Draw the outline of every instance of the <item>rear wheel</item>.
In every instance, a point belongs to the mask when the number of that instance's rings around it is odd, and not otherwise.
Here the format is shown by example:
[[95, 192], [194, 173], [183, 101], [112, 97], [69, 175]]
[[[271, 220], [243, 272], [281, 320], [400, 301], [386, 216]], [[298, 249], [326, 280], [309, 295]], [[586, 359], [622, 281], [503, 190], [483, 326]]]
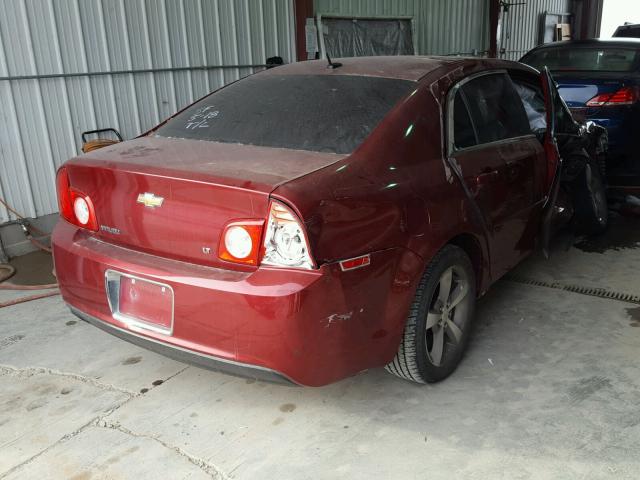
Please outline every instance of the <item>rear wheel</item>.
[[445, 378], [454, 371], [461, 359], [467, 344], [471, 322], [474, 312], [476, 292], [475, 287], [475, 276], [470, 259], [462, 249], [448, 244], [436, 255], [422, 277], [408, 315], [402, 340], [395, 358], [385, 368], [390, 372], [402, 378], [419, 383], [436, 382]]

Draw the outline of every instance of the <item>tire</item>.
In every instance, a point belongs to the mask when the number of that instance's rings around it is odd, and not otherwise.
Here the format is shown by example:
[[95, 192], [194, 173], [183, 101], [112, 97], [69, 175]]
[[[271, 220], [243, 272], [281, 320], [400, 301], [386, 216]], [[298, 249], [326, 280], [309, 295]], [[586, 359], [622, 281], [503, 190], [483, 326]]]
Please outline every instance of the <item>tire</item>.
[[[457, 367], [467, 346], [476, 301], [476, 283], [474, 269], [468, 256], [461, 248], [451, 245], [447, 245], [437, 253], [423, 275], [410, 308], [402, 339], [395, 357], [384, 369], [403, 379], [419, 383], [433, 383], [448, 377]], [[460, 302], [452, 308], [444, 305], [444, 316], [441, 309], [445, 292], [442, 285], [446, 285], [448, 272], [451, 272], [449, 294], [445, 303]], [[439, 341], [442, 337], [442, 348], [439, 352]]]
[[603, 233], [607, 228], [609, 219], [606, 189], [598, 168], [593, 162], [588, 162], [582, 173], [574, 182], [574, 186], [572, 190], [574, 194], [575, 223], [577, 233], [588, 235], [595, 235]]

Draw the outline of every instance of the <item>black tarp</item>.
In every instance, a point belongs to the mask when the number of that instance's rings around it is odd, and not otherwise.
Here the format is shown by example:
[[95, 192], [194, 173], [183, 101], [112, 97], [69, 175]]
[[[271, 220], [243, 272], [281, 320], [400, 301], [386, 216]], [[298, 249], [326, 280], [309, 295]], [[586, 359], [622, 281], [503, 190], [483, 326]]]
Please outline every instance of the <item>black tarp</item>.
[[344, 57], [375, 56], [386, 55], [414, 55], [411, 24], [409, 19], [358, 19], [322, 18], [322, 32], [324, 40], [325, 50], [331, 58]]

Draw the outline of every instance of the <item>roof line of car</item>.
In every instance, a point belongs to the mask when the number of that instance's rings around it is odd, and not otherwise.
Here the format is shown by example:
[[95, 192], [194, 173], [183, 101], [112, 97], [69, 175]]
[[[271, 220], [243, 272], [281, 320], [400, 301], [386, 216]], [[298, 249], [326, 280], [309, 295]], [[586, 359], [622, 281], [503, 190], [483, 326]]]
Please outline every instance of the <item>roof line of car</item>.
[[536, 46], [531, 51], [553, 48], [570, 45], [575, 46], [616, 46], [623, 47], [640, 48], [640, 38], [622, 38], [618, 39], [619, 38], [611, 39], [596, 39], [576, 40], [560, 41], [548, 43]]

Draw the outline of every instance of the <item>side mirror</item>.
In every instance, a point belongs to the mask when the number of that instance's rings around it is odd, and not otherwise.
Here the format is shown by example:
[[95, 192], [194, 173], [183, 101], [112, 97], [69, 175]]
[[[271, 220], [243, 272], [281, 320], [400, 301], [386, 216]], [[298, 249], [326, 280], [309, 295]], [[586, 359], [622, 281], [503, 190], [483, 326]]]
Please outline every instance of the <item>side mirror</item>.
[[[104, 128], [106, 129], [101, 129], [86, 131], [81, 134], [82, 142], [82, 149], [83, 153], [87, 153], [107, 146], [122, 142], [123, 139], [120, 133], [114, 128]], [[108, 133], [110, 132], [118, 139], [108, 138], [100, 138], [99, 135], [103, 133]], [[86, 139], [90, 135], [98, 135], [98, 138], [90, 140]]]

